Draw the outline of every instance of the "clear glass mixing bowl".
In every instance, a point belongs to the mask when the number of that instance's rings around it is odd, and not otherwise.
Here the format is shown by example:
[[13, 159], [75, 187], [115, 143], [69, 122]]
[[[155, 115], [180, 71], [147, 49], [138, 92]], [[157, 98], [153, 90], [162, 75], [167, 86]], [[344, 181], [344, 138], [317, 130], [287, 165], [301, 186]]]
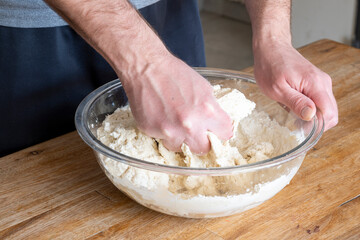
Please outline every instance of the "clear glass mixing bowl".
[[[165, 165], [153, 163], [125, 155], [115, 151], [101, 143], [97, 138], [97, 130], [107, 115], [113, 113], [117, 108], [128, 104], [127, 98], [119, 80], [115, 80], [104, 85], [89, 94], [81, 103], [76, 111], [75, 122], [77, 130], [82, 139], [93, 149], [100, 165], [107, 176], [117, 188], [139, 203], [151, 209], [171, 215], [193, 218], [202, 218], [226, 216], [238, 213], [254, 207], [262, 203], [272, 197], [286, 186], [294, 176], [299, 168], [308, 150], [315, 145], [323, 133], [324, 123], [320, 110], [311, 121], [304, 121], [282, 106], [261, 93], [251, 75], [236, 71], [205, 68], [195, 68], [199, 73], [213, 84], [219, 84], [225, 87], [235, 88], [241, 91], [249, 99], [255, 102], [257, 111], [264, 111], [281, 125], [290, 129], [292, 133], [302, 137], [299, 145], [287, 152], [273, 158], [250, 164], [232, 167], [214, 168], [191, 168]], [[194, 194], [195, 190], [190, 187], [180, 188], [175, 187], [177, 182], [185, 183], [190, 180], [195, 181], [206, 187], [210, 183], [213, 189], [210, 195]], [[153, 179], [157, 180], [149, 185]], [[134, 177], [136, 171], [138, 176]]]

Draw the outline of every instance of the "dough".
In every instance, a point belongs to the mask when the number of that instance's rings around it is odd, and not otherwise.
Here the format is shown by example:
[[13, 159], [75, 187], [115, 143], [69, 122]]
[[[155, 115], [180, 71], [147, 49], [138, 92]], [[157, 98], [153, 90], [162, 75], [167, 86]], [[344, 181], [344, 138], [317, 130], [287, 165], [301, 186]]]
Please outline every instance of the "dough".
[[[201, 168], [220, 167], [225, 167], [248, 164], [274, 157], [291, 149], [298, 145], [296, 137], [292, 135], [289, 129], [281, 126], [264, 112], [255, 111], [255, 103], [249, 100], [237, 89], [222, 88], [218, 84], [214, 89], [214, 94], [221, 107], [227, 112], [234, 122], [234, 135], [229, 141], [222, 141], [210, 131], [208, 135], [212, 147], [209, 153], [203, 157], [192, 153], [187, 145], [183, 144], [179, 153], [171, 152], [165, 148], [160, 140], [149, 137], [137, 129], [129, 105], [118, 109], [112, 114], [107, 116], [101, 127], [97, 131], [98, 138], [102, 143], [119, 152], [132, 157], [160, 164]], [[120, 179], [126, 179], [136, 187], [140, 187], [148, 189], [156, 189], [161, 185], [173, 193], [185, 193], [189, 197], [198, 195], [215, 196], [234, 193], [241, 187], [241, 183], [247, 181], [243, 176], [233, 177], [176, 176], [140, 169], [110, 159], [104, 158], [104, 165], [113, 176]], [[238, 183], [234, 188], [234, 181]]]

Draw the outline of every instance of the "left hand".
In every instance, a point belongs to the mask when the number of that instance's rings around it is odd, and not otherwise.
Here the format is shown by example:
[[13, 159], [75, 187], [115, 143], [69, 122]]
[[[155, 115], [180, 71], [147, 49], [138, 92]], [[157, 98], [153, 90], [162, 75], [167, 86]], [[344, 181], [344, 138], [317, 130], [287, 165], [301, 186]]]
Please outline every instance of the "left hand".
[[332, 91], [332, 81], [329, 75], [320, 70], [303, 57], [300, 53], [289, 44], [280, 42], [272, 43], [269, 40], [269, 43], [263, 44], [254, 49], [254, 68], [256, 81], [261, 90], [269, 97], [285, 105], [301, 118], [304, 120], [311, 120], [316, 112], [316, 107], [322, 112], [325, 122], [325, 131], [336, 125], [338, 121], [338, 110], [335, 98]]

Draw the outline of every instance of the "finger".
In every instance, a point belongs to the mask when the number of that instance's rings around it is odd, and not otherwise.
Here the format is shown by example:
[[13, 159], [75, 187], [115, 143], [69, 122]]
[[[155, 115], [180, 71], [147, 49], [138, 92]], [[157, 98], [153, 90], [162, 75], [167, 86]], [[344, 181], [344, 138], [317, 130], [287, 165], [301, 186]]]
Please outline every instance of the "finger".
[[188, 145], [191, 151], [192, 152], [196, 154], [203, 155], [209, 152], [211, 147], [211, 145], [209, 140], [207, 136], [207, 132], [205, 131], [202, 131], [198, 132], [196, 133], [198, 134], [192, 135], [184, 140], [184, 143]]
[[212, 120], [208, 121], [208, 124], [207, 129], [211, 132], [215, 134], [216, 136], [222, 140], [229, 140], [233, 135], [233, 127], [232, 120], [228, 115], [226, 112], [221, 109], [220, 110], [219, 112]]
[[311, 120], [314, 116], [316, 112], [316, 107], [314, 102], [308, 97], [294, 89], [290, 87], [286, 87], [282, 93], [281, 97], [279, 98], [281, 103], [285, 104], [288, 107], [298, 116], [302, 119], [306, 121], [307, 121]]
[[310, 98], [313, 100], [317, 107], [322, 113], [325, 123], [325, 131], [334, 126], [338, 123], [338, 110], [336, 101], [332, 91], [332, 81], [330, 76], [325, 73], [318, 78], [312, 78], [317, 81], [311, 81], [312, 85], [305, 93]]
[[184, 138], [178, 137], [174, 138], [161, 139], [163, 144], [168, 150], [176, 152], [180, 152], [181, 151], [181, 147], [184, 141]]
[[206, 128], [210, 131], [212, 132], [218, 137], [223, 140], [227, 140], [231, 138], [233, 134], [233, 131], [232, 120], [228, 114], [222, 109], [218, 103], [214, 101], [213, 104], [205, 104], [205, 109], [204, 107], [203, 112], [205, 115], [205, 121], [207, 124]]
[[335, 98], [331, 92], [330, 93], [328, 92], [332, 90], [319, 90], [312, 92], [309, 96], [315, 103], [316, 105], [321, 111], [323, 115], [325, 123], [325, 131], [335, 126], [338, 122], [338, 110]]

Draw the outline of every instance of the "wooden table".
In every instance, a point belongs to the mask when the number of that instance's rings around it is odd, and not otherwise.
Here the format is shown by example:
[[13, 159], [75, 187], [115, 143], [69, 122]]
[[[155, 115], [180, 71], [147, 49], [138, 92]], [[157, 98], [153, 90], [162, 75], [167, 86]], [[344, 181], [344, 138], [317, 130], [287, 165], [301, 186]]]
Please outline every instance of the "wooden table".
[[360, 50], [328, 40], [322, 40], [301, 48], [300, 52], [313, 63], [333, 78], [333, 89], [338, 102], [340, 119], [338, 125], [324, 134], [320, 141], [307, 155], [298, 173], [287, 187], [274, 197], [263, 204], [246, 212], [233, 216], [214, 219], [187, 219], [165, 215], [145, 208], [131, 200], [114, 187], [99, 167], [91, 150], [75, 132], [51, 140], [18, 152], [0, 159], [0, 239], [101, 239], [105, 238], [120, 239], [308, 239], [360, 239], [360, 198], [354, 198], [360, 194]]

